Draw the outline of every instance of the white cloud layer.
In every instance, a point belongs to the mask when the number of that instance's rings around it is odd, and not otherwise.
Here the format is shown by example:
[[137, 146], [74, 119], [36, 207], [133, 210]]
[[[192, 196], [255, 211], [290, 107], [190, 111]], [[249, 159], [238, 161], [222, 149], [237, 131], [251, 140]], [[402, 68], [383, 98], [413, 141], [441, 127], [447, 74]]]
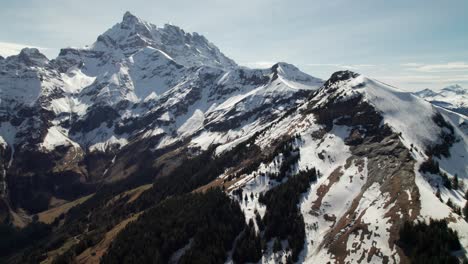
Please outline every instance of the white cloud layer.
[[356, 70], [364, 68], [370, 68], [375, 67], [378, 65], [370, 64], [306, 64], [306, 66], [319, 67], [333, 67], [347, 69], [352, 70]]
[[269, 61], [258, 61], [254, 62], [249, 62], [241, 63], [241, 65], [251, 68], [258, 68], [263, 69], [272, 67], [277, 62]]
[[397, 80], [402, 82], [415, 83], [437, 83], [458, 82], [467, 82], [468, 80], [468, 75], [459, 75], [447, 76], [429, 75], [431, 76], [425, 75], [404, 75], [400, 76], [377, 76], [374, 78], [382, 79], [386, 79]]
[[26, 44], [14, 43], [4, 42], [0, 42], [0, 56], [6, 57], [19, 54], [22, 49], [27, 47], [30, 48], [37, 48], [40, 52], [45, 54], [48, 58], [52, 58], [56, 56], [58, 53], [56, 49], [40, 47], [35, 46]]
[[410, 70], [412, 70], [420, 72], [426, 72], [430, 73], [439, 72], [453, 72], [468, 71], [468, 63], [462, 62], [447, 62], [449, 63], [435, 64], [411, 63], [406, 63], [401, 65], [405, 67], [406, 67]]

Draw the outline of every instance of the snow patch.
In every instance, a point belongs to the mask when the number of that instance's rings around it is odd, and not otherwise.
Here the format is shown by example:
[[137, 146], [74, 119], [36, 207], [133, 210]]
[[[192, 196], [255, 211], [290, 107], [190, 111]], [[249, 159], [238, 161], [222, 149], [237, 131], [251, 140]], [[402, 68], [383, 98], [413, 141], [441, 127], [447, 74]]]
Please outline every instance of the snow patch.
[[184, 136], [191, 134], [203, 127], [203, 123], [205, 119], [204, 114], [200, 109], [196, 109], [191, 117], [187, 119], [185, 123], [184, 123], [179, 127], [177, 131], [179, 135]]
[[44, 140], [40, 145], [42, 147], [49, 151], [55, 150], [54, 149], [58, 146], [68, 146], [72, 145], [76, 147], [80, 146], [74, 142], [67, 137], [66, 132], [62, 128], [54, 126], [53, 126], [49, 128]]

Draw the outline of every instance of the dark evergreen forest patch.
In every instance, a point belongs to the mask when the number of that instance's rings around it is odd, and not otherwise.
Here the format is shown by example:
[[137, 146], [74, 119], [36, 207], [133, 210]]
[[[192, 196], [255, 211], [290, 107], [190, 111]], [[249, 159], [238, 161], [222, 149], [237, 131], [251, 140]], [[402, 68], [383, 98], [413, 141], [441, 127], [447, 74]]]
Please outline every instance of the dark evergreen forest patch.
[[310, 187], [310, 183], [317, 180], [317, 173], [315, 169], [305, 171], [301, 171], [296, 175], [290, 176], [286, 182], [268, 191], [259, 197], [259, 201], [267, 206], [263, 222], [265, 226], [264, 235], [265, 240], [269, 241], [274, 238], [282, 240], [287, 240], [292, 253], [292, 260], [297, 261], [299, 255], [303, 248], [305, 239], [305, 224], [301, 213], [298, 206], [302, 194], [306, 192]]
[[457, 257], [453, 256], [452, 253], [461, 249], [457, 232], [449, 228], [445, 220], [435, 221], [437, 220], [430, 220], [429, 224], [422, 222], [413, 223], [411, 222], [406, 222], [401, 228], [399, 233], [400, 237], [398, 244], [403, 250], [413, 264], [424, 263], [453, 264], [459, 264]]
[[186, 250], [179, 259], [179, 263], [222, 263], [226, 260], [228, 251], [232, 248], [234, 240], [246, 225], [243, 214], [238, 204], [230, 199], [220, 189], [212, 189], [204, 193], [196, 193], [183, 195], [167, 199], [141, 216], [138, 220], [127, 227], [119, 234], [112, 244], [107, 253], [102, 259], [102, 263], [168, 263], [175, 252], [189, 244]]

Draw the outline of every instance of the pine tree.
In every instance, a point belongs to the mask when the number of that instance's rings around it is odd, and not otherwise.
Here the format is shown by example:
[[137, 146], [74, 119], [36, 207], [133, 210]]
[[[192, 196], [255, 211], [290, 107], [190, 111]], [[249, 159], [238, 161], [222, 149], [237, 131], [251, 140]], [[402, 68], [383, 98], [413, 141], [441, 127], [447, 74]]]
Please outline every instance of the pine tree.
[[264, 224], [262, 219], [258, 211], [255, 211], [255, 218], [257, 225], [259, 229], [259, 230], [263, 231], [264, 229]]
[[446, 220], [430, 220], [429, 224], [422, 222], [412, 223], [414, 222], [405, 222], [401, 228], [399, 234], [400, 234], [399, 243], [405, 250], [405, 254], [409, 257], [411, 263], [459, 263], [456, 257], [452, 256], [452, 252], [462, 249], [458, 238], [457, 232], [449, 228]]
[[446, 173], [442, 173], [443, 182], [445, 187], [448, 189], [452, 189], [452, 184], [448, 177]]
[[282, 246], [279, 240], [276, 238], [273, 245], [273, 252], [276, 253], [282, 250]]
[[252, 219], [250, 219], [247, 227], [245, 228], [244, 232], [237, 242], [233, 253], [233, 257], [234, 263], [258, 262], [261, 258], [262, 254], [262, 248], [261, 239], [255, 231], [254, 224]]
[[466, 221], [468, 221], [468, 201], [467, 201], [464, 208], [463, 209], [464, 216]]
[[455, 174], [453, 182], [453, 189], [455, 189], [455, 190], [459, 188], [459, 181], [458, 176], [459, 175]]
[[453, 208], [453, 203], [450, 198], [447, 200], [447, 204], [446, 202], [447, 206], [448, 206], [452, 208]]

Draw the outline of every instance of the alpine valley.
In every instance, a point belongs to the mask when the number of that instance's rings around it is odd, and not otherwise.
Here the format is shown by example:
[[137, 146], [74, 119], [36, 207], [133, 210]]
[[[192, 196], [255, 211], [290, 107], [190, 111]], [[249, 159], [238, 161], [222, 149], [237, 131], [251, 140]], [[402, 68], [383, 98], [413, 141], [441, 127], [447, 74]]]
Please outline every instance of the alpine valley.
[[[26, 48], [18, 55], [0, 59], [0, 262], [21, 263], [464, 263], [468, 246], [468, 123], [466, 113], [428, 101], [440, 100], [441, 94], [413, 94], [351, 71], [335, 72], [327, 81], [312, 77], [290, 64], [280, 62], [267, 69], [251, 69], [237, 65], [202, 35], [186, 32], [174, 25], [154, 26], [127, 12], [122, 21], [105, 32], [90, 47], [62, 49], [58, 57], [50, 61], [36, 49]], [[452, 87], [443, 93], [467, 93], [460, 87]], [[467, 100], [464, 96], [459, 102], [466, 111]]]

